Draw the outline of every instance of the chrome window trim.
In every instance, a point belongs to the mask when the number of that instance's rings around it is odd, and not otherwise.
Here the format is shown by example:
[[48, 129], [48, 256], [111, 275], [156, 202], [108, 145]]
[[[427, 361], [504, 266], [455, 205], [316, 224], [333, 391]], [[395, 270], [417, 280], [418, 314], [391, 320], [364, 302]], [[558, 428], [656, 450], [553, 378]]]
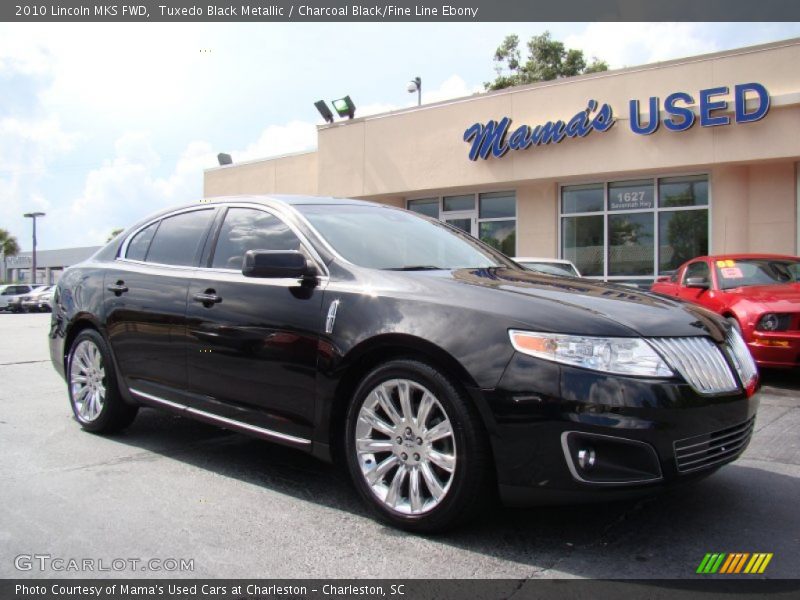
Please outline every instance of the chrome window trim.
[[184, 207], [159, 216], [150, 220], [133, 231], [127, 236], [119, 250], [118, 254], [115, 260], [121, 260], [143, 264], [170, 267], [193, 268], [195, 265], [169, 265], [162, 263], [139, 261], [126, 258], [128, 247], [133, 237], [144, 229], [155, 223], [174, 216], [185, 213], [202, 210], [210, 210], [216, 213], [217, 209], [216, 206], [202, 205], [197, 206]]
[[[115, 261], [141, 265], [171, 268], [190, 269], [200, 269], [204, 272], [233, 273], [241, 273], [241, 270], [206, 267], [202, 265], [174, 265], [129, 259], [125, 257], [130, 242], [139, 232], [155, 223], [174, 216], [192, 211], [209, 210], [217, 211], [220, 207], [229, 208], [249, 208], [263, 211], [278, 219], [288, 227], [298, 238], [303, 246], [307, 249], [319, 272], [320, 279], [327, 279], [330, 274], [326, 264], [306, 235], [293, 224], [287, 220], [272, 207], [258, 203], [243, 201], [235, 201], [233, 202], [222, 202], [211, 204], [201, 204], [197, 206], [186, 207], [164, 214], [149, 221], [131, 232], [123, 242]], [[301, 216], [299, 211], [293, 210], [294, 214], [299, 216], [317, 235], [321, 239], [325, 239]], [[253, 281], [258, 278], [247, 278], [242, 275], [242, 280]], [[326, 248], [330, 250], [329, 245], [325, 242]], [[333, 254], [338, 257], [338, 252]]]

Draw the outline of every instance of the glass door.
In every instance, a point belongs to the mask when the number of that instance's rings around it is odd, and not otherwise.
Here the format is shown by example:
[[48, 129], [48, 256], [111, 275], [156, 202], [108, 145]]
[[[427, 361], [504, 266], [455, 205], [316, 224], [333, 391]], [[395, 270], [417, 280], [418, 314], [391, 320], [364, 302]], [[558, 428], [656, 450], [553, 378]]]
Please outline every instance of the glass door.
[[442, 201], [442, 210], [441, 219], [445, 222], [466, 232], [473, 236], [477, 236], [477, 213], [475, 204], [475, 194], [452, 196], [445, 196]]
[[467, 212], [461, 212], [449, 214], [446, 214], [443, 219], [445, 222], [466, 232], [473, 236], [477, 235], [476, 226], [476, 218], [475, 211], [471, 211]]

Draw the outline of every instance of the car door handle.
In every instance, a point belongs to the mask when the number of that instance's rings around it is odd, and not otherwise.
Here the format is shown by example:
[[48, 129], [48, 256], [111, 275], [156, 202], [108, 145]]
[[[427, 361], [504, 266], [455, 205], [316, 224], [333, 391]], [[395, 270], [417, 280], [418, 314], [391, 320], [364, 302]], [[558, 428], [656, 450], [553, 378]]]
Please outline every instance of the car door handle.
[[123, 293], [128, 292], [128, 287], [124, 285], [124, 281], [119, 280], [114, 284], [107, 286], [107, 290], [113, 292], [116, 296], [120, 296]]
[[194, 294], [193, 299], [194, 301], [202, 303], [204, 306], [209, 307], [213, 306], [214, 304], [222, 302], [222, 298], [216, 294], [216, 293], [213, 289], [209, 289], [202, 293]]

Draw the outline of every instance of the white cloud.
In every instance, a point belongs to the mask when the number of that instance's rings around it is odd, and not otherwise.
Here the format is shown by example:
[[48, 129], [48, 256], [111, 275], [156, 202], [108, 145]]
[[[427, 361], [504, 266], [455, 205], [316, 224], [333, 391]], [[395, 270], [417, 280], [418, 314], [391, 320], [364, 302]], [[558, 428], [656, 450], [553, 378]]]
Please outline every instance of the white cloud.
[[264, 129], [258, 138], [243, 149], [231, 153], [235, 161], [256, 159], [316, 149], [317, 142], [317, 133], [316, 124], [309, 122], [296, 120], [283, 125], [271, 125]]
[[[454, 74], [441, 82], [435, 89], [427, 89], [425, 81], [423, 79], [422, 94], [422, 104], [429, 104], [468, 96], [484, 91], [482, 85], [469, 85], [460, 75]], [[409, 99], [405, 104], [379, 103], [368, 104], [362, 107], [357, 107], [356, 115], [361, 117], [390, 112], [396, 110], [417, 106], [417, 94], [409, 94]]]
[[582, 32], [568, 35], [563, 39], [566, 47], [582, 49], [588, 59], [596, 57], [608, 62], [611, 68], [621, 68], [711, 52], [719, 50], [717, 42], [708, 35], [708, 25], [696, 23], [641, 23], [604, 22], [589, 24]]

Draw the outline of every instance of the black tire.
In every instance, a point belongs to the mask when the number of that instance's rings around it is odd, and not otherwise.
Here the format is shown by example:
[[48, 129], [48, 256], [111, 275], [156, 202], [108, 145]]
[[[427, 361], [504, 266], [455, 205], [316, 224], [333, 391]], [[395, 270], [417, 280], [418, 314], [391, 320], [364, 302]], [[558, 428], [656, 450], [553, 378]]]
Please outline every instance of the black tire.
[[[402, 529], [418, 533], [434, 533], [446, 530], [474, 517], [485, 504], [494, 485], [491, 452], [486, 432], [479, 414], [465, 393], [444, 374], [430, 365], [412, 359], [399, 359], [390, 361], [377, 367], [364, 377], [357, 388], [347, 413], [344, 445], [348, 470], [358, 492], [380, 520]], [[378, 497], [366, 479], [356, 443], [357, 427], [360, 411], [374, 390], [382, 384], [391, 384], [396, 380], [412, 382], [430, 392], [438, 403], [439, 418], [449, 419], [452, 433], [449, 437], [454, 441], [453, 455], [455, 459], [453, 472], [445, 475], [448, 479], [447, 487], [440, 499], [434, 499], [429, 485], [422, 478], [422, 462], [427, 462], [425, 468], [429, 476], [433, 463], [413, 453], [419, 462], [408, 468], [406, 486], [410, 486], [411, 471], [417, 469], [416, 478], [418, 489], [423, 485], [428, 494], [426, 504], [434, 506], [419, 514], [402, 514]], [[367, 459], [367, 463], [377, 464], [387, 458], [400, 462], [399, 451], [390, 452], [386, 451], [381, 459]], [[403, 466], [398, 466], [397, 470], [387, 472], [386, 479], [390, 479]], [[435, 442], [430, 442], [428, 446], [432, 451]], [[410, 488], [406, 487], [407, 493], [410, 499]], [[386, 434], [388, 439], [398, 439]]]
[[[93, 329], [84, 329], [73, 341], [70, 349], [66, 367], [66, 377], [70, 404], [75, 418], [80, 424], [83, 429], [95, 433], [112, 433], [120, 431], [130, 425], [137, 415], [138, 407], [125, 402], [120, 393], [110, 350], [107, 343], [100, 333]], [[105, 396], [100, 411], [90, 417], [82, 413], [81, 408], [82, 404], [74, 396], [74, 388], [81, 385], [74, 380], [73, 364], [82, 359], [78, 356], [84, 348], [89, 350], [92, 346], [97, 349], [104, 375], [99, 381], [105, 390]], [[79, 364], [76, 369], [81, 369]]]

